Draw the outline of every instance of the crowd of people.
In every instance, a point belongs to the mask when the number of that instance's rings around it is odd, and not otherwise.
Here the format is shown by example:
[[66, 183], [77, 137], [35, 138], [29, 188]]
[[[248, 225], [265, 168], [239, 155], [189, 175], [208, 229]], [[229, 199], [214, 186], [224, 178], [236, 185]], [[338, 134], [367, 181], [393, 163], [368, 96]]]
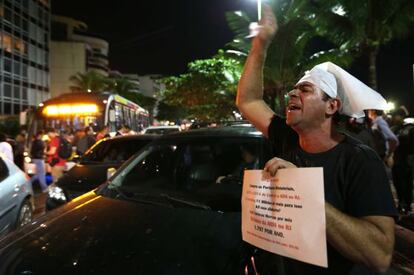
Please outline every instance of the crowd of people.
[[[82, 155], [97, 141], [101, 139], [110, 137], [108, 126], [103, 127], [100, 131], [95, 133], [92, 127], [88, 126], [83, 129], [73, 130], [58, 130], [51, 128], [44, 130], [39, 130], [33, 137], [29, 137], [26, 131], [22, 130], [16, 136], [14, 140], [9, 138], [4, 133], [0, 133], [0, 154], [14, 162], [22, 171], [25, 171], [25, 157], [29, 156], [33, 165], [35, 166], [35, 173], [31, 178], [31, 183], [38, 182], [42, 192], [46, 192], [49, 184], [56, 181], [63, 175], [67, 160], [74, 155]], [[116, 136], [137, 134], [126, 125], [122, 125], [116, 133]]]
[[349, 119], [346, 124], [346, 131], [351, 135], [376, 151], [378, 155], [384, 162], [389, 180], [394, 185], [398, 200], [398, 210], [400, 214], [405, 215], [412, 213], [413, 186], [414, 176], [414, 123], [405, 120], [409, 115], [408, 109], [402, 106], [386, 115], [382, 110], [368, 110], [366, 118], [356, 119]]

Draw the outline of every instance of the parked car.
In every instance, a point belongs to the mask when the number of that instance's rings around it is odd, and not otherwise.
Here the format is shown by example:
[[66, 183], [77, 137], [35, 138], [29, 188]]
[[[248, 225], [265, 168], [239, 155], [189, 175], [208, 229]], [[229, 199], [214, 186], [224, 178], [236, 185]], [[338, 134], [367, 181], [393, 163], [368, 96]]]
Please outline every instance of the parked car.
[[145, 129], [144, 128], [144, 133], [147, 134], [159, 134], [161, 135], [175, 132], [179, 132], [181, 131], [181, 127], [177, 125], [172, 125], [174, 126], [151, 126]]
[[3, 236], [12, 230], [23, 226], [31, 222], [32, 220], [34, 206], [33, 193], [31, 185], [24, 173], [12, 162], [8, 159], [0, 155], [0, 237]]
[[162, 136], [141, 150], [139, 154], [125, 162], [109, 180], [98, 188], [39, 218], [34, 225], [0, 241], [0, 273], [7, 274], [190, 274], [246, 274], [253, 270], [251, 256], [253, 250], [241, 239], [241, 204], [242, 178], [220, 183], [216, 179], [233, 173], [243, 161], [242, 148], [248, 148], [255, 157], [255, 168], [263, 167], [270, 152], [267, 142], [254, 128], [240, 127], [203, 129]]
[[49, 187], [46, 202], [46, 210], [51, 210], [71, 200], [76, 197], [93, 189], [107, 180], [107, 172], [109, 168], [118, 168], [124, 162], [148, 143], [155, 139], [158, 135], [131, 135], [129, 136], [119, 136], [112, 138], [107, 138], [99, 141], [93, 146], [82, 156], [76, 161], [77, 163], [54, 184]]

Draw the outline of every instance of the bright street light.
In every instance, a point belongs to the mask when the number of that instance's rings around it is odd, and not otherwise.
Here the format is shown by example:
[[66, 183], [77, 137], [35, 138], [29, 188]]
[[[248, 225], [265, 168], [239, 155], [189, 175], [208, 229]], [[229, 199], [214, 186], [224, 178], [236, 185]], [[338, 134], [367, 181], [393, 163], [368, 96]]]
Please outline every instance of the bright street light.
[[388, 113], [395, 109], [395, 103], [390, 101], [388, 102], [387, 103], [387, 108], [385, 109], [386, 113]]

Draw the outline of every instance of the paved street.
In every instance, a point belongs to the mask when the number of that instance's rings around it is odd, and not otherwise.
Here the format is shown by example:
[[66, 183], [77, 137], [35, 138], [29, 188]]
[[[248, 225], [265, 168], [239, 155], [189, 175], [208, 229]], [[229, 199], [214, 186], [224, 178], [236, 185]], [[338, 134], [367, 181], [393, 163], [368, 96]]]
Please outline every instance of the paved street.
[[35, 199], [35, 207], [34, 216], [35, 218], [45, 213], [45, 207], [46, 193], [36, 192], [35, 191], [34, 201]]

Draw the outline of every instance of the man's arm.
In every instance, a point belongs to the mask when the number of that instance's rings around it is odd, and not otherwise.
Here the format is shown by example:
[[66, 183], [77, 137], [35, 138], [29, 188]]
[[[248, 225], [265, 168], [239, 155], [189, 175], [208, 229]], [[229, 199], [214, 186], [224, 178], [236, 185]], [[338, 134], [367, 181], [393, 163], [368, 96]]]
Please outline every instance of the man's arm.
[[358, 218], [352, 217], [345, 214], [335, 208], [329, 203], [325, 203], [326, 215], [327, 238], [329, 243], [338, 251], [343, 255], [354, 262], [361, 263], [379, 272], [385, 272], [388, 268], [391, 262], [394, 243], [394, 222], [393, 218], [384, 216], [369, 216]]
[[393, 133], [389, 127], [388, 123], [384, 120], [379, 120], [377, 124], [384, 136], [388, 143], [388, 150], [387, 155], [392, 155], [399, 143], [397, 136]]
[[243, 73], [239, 82], [236, 103], [241, 113], [245, 117], [259, 130], [266, 136], [268, 136], [268, 127], [274, 114], [274, 113], [266, 104], [263, 99], [263, 69], [266, 57], [267, 49], [271, 42], [277, 30], [277, 25], [275, 17], [271, 9], [268, 5], [264, 5], [263, 14], [258, 35], [252, 40], [252, 48], [246, 61], [244, 68]]

